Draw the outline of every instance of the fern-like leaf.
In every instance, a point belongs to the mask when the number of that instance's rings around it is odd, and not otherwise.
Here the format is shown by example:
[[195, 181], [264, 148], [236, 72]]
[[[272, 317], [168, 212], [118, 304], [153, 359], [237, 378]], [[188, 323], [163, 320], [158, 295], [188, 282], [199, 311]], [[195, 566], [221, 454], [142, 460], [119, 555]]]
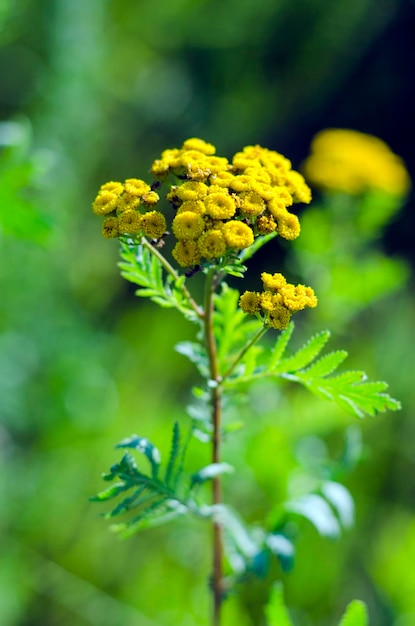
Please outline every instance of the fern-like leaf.
[[265, 608], [265, 613], [267, 618], [268, 626], [294, 626], [290, 618], [284, 602], [282, 585], [279, 583], [273, 585], [268, 603]]

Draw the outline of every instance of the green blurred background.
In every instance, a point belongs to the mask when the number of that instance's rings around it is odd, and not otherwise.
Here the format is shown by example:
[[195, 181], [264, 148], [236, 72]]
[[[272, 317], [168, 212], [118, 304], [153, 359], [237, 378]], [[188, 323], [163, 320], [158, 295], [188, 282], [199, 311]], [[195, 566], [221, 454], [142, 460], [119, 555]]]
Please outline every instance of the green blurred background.
[[[415, 15], [414, 0], [312, 0], [303, 3], [286, 0], [159, 0], [0, 0], [0, 201], [1, 205], [0, 462], [0, 626], [207, 626], [210, 528], [189, 521], [148, 532], [121, 543], [87, 498], [101, 489], [100, 473], [119, 458], [112, 444], [134, 432], [150, 438], [166, 455], [172, 419], [186, 420], [184, 410], [190, 385], [197, 380], [186, 359], [172, 351], [177, 339], [192, 338], [193, 329], [176, 314], [136, 299], [116, 268], [118, 245], [101, 239], [99, 223], [89, 207], [101, 182], [143, 175], [163, 148], [180, 145], [186, 137], [199, 136], [217, 145], [219, 154], [228, 156], [251, 142], [285, 153], [298, 168], [316, 131], [330, 126], [352, 128], [379, 136], [404, 158], [414, 180], [413, 68]], [[403, 401], [403, 411], [357, 422], [328, 404], [291, 389], [283, 396], [262, 388], [263, 416], [253, 419], [225, 445], [225, 456], [241, 470], [224, 486], [235, 507], [253, 524], [284, 499], [300, 469], [303, 446], [339, 456], [344, 433], [360, 427], [364, 448], [359, 464], [345, 479], [356, 500], [356, 526], [335, 543], [320, 537], [307, 522], [299, 526], [295, 568], [283, 574], [276, 563], [264, 581], [253, 581], [226, 603], [226, 625], [265, 626], [261, 608], [273, 576], [283, 577], [287, 601], [298, 626], [328, 626], [334, 623], [354, 596], [367, 601], [374, 626], [413, 626], [415, 622], [415, 481], [413, 357], [413, 195], [391, 224], [370, 244], [381, 254], [401, 258], [401, 275], [386, 293], [342, 319], [316, 311], [298, 323], [299, 335], [328, 326], [336, 331], [334, 343], [351, 351], [349, 365], [366, 370], [371, 377], [389, 380], [392, 395]], [[275, 272], [291, 261], [278, 252], [279, 268], [268, 254], [259, 259]], [[208, 454], [202, 445], [193, 445], [190, 462], [196, 466]]]

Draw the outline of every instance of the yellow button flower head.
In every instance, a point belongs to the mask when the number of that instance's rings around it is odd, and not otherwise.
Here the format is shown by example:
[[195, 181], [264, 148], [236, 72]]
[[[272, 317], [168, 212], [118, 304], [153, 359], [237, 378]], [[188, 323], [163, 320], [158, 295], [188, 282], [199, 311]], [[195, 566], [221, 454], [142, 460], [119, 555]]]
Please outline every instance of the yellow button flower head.
[[179, 186], [174, 186], [174, 196], [182, 201], [190, 201], [203, 200], [206, 196], [208, 192], [208, 186], [203, 183], [195, 181], [188, 181]]
[[226, 251], [226, 243], [222, 231], [214, 228], [204, 232], [198, 240], [198, 245], [201, 256], [207, 259], [216, 259], [225, 255]]
[[279, 306], [274, 309], [268, 316], [268, 324], [273, 328], [279, 330], [283, 330], [287, 328], [289, 324], [291, 318], [291, 314], [289, 310], [283, 306]]
[[201, 139], [197, 138], [191, 138], [186, 140], [183, 144], [182, 148], [185, 150], [193, 150], [198, 151], [206, 155], [214, 155], [216, 151], [215, 145], [208, 143]]
[[122, 212], [119, 218], [118, 223], [120, 233], [133, 235], [138, 233], [141, 229], [141, 215], [138, 211], [129, 209]]
[[249, 291], [245, 291], [241, 296], [239, 300], [239, 305], [244, 312], [250, 314], [254, 314], [260, 312], [261, 308], [261, 295], [257, 292]]
[[261, 279], [263, 283], [265, 289], [276, 292], [278, 291], [287, 284], [286, 278], [280, 273], [276, 273], [272, 274], [265, 272], [261, 272]]
[[143, 195], [151, 191], [151, 187], [143, 180], [134, 178], [129, 179], [125, 180], [124, 185], [125, 190], [129, 195], [141, 198]]
[[199, 200], [186, 200], [177, 210], [177, 214], [185, 212], [191, 212], [203, 216], [206, 212], [206, 208], [204, 202]]
[[377, 190], [396, 195], [403, 195], [407, 193], [410, 187], [410, 177], [401, 158], [392, 152], [388, 146], [377, 137], [348, 129], [326, 129], [315, 136], [311, 148], [311, 154], [304, 163], [304, 171], [308, 179], [317, 187], [324, 189], [345, 192], [351, 194], [361, 194], [371, 190]]
[[243, 192], [238, 196], [239, 202], [239, 207], [242, 214], [246, 216], [258, 216], [263, 213], [266, 207], [265, 202], [261, 196], [253, 191], [249, 192]]
[[167, 227], [165, 218], [163, 214], [159, 212], [154, 210], [146, 213], [141, 217], [141, 227], [145, 236], [154, 239], [158, 239], [162, 237], [165, 232]]
[[107, 217], [104, 221], [102, 225], [102, 233], [105, 238], [115, 238], [119, 236], [119, 221], [117, 217], [111, 216], [112, 217]]
[[175, 215], [177, 216], [173, 219], [172, 228], [175, 237], [179, 240], [195, 240], [203, 233], [204, 227], [204, 220], [199, 214], [189, 211], [185, 211]]
[[[147, 245], [143, 238], [155, 239], [160, 250], [168, 236], [176, 238], [172, 255], [180, 267], [206, 270], [215, 265], [225, 272], [231, 273], [238, 260], [239, 252], [251, 246], [258, 237], [275, 233], [288, 240], [293, 239], [301, 232], [298, 217], [287, 210], [294, 202], [310, 202], [311, 193], [301, 174], [292, 169], [291, 162], [280, 154], [257, 145], [247, 146], [235, 154], [231, 162], [225, 157], [217, 156], [213, 145], [199, 138], [193, 137], [186, 140], [180, 148], [164, 150], [152, 166], [151, 173], [156, 180], [150, 184], [139, 178], [128, 178], [122, 183], [111, 181], [102, 185], [93, 204], [93, 209], [97, 214], [107, 218], [103, 226], [103, 234], [107, 237], [126, 237], [137, 245]], [[287, 286], [282, 275], [264, 273], [264, 289], [262, 293], [248, 292], [241, 297], [241, 307], [248, 313], [255, 313], [264, 319], [264, 323], [281, 328], [294, 310], [301, 306], [313, 306], [313, 296], [298, 287], [282, 295], [282, 286]], [[137, 210], [142, 206], [149, 210], [143, 214]]]
[[254, 237], [252, 229], [244, 223], [239, 221], [230, 221], [225, 223], [222, 230], [227, 245], [232, 249], [241, 250], [250, 246], [254, 241]]
[[234, 198], [224, 191], [222, 189], [220, 192], [209, 194], [205, 199], [206, 214], [215, 219], [227, 219], [233, 217], [236, 211], [236, 206]]
[[194, 241], [178, 241], [173, 250], [172, 253], [173, 256], [179, 264], [183, 267], [191, 267], [197, 265], [201, 259], [201, 255], [197, 243]]
[[117, 204], [119, 199], [119, 195], [116, 191], [102, 190], [98, 194], [92, 205], [94, 213], [99, 216], [107, 215], [111, 213], [116, 210]]

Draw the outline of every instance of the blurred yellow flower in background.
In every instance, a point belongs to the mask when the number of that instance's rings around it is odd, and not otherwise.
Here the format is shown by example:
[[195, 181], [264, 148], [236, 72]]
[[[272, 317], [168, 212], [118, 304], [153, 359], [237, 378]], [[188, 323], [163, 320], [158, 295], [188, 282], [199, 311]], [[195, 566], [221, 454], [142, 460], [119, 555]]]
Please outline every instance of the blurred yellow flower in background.
[[387, 144], [378, 138], [371, 135], [348, 129], [326, 129], [316, 135], [311, 145], [311, 153], [303, 165], [303, 170], [306, 178], [310, 184], [327, 190], [340, 191], [355, 195], [361, 194], [371, 190], [377, 190], [399, 196], [406, 194], [410, 187], [410, 178], [402, 159], [391, 151]]

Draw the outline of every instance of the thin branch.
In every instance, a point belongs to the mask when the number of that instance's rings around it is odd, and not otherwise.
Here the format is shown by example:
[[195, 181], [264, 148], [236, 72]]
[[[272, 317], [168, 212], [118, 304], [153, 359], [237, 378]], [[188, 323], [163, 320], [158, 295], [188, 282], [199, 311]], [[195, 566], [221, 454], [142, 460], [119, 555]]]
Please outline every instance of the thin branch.
[[[207, 273], [205, 292], [205, 309], [204, 332], [209, 364], [211, 382], [210, 386], [213, 430], [212, 437], [212, 463], [220, 463], [221, 423], [221, 389], [219, 385], [220, 379], [216, 341], [214, 335], [213, 317], [214, 311], [214, 302], [213, 297], [218, 278], [213, 269]], [[213, 607], [212, 626], [220, 626], [220, 615], [223, 596], [223, 548], [222, 529], [220, 524], [214, 520], [213, 527], [213, 573], [212, 578], [213, 600]], [[220, 476], [215, 476], [212, 482], [212, 504], [216, 505], [222, 503], [222, 493]]]
[[234, 361], [222, 377], [222, 382], [227, 379], [234, 370], [237, 365], [248, 351], [269, 329], [268, 327], [262, 326], [253, 336], [251, 339], [238, 354]]
[[[141, 244], [149, 250], [160, 262], [168, 274], [170, 274], [174, 280], [176, 284], [179, 282], [180, 276], [173, 267], [161, 253], [158, 249], [151, 244], [144, 236], [141, 241]], [[183, 293], [189, 304], [199, 318], [203, 319], [205, 314], [202, 308], [195, 301], [184, 283], [179, 285], [179, 287]]]

